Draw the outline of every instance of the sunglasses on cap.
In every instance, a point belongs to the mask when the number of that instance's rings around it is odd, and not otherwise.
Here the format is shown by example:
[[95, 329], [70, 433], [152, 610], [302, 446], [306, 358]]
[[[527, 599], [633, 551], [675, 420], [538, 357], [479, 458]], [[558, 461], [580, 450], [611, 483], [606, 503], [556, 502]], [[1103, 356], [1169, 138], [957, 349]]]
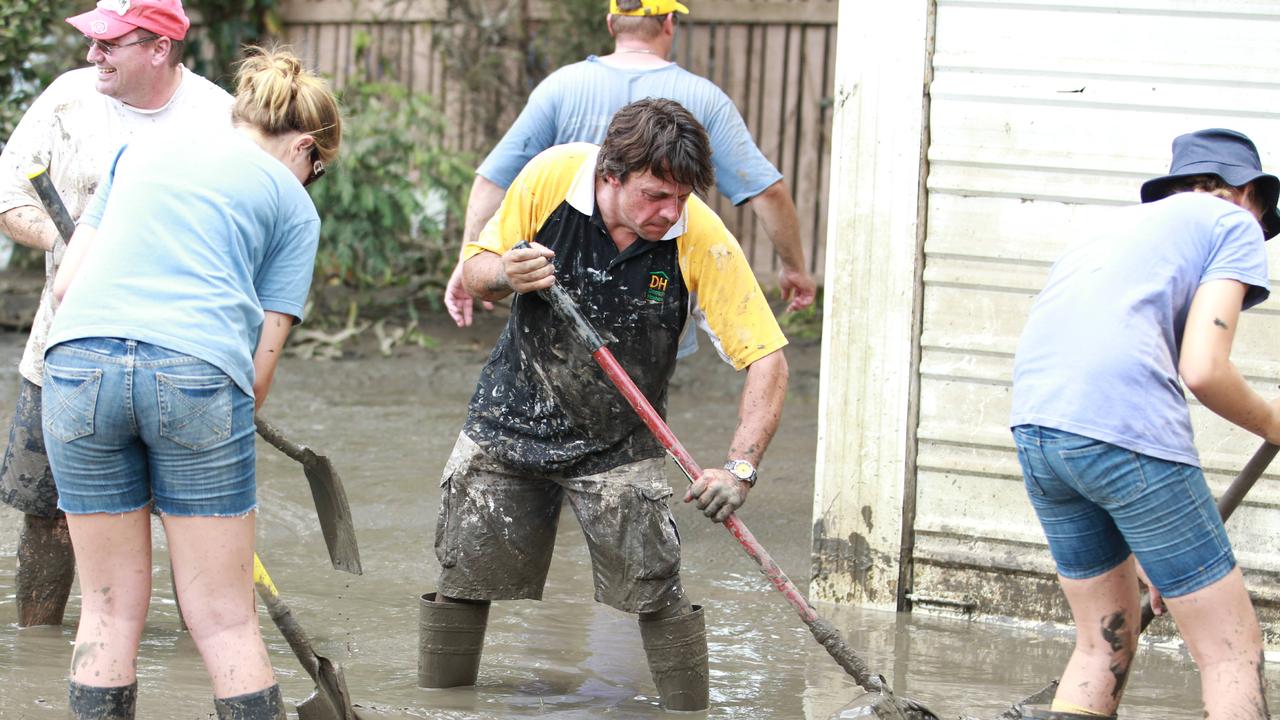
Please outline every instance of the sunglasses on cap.
[[89, 48], [97, 48], [104, 56], [110, 56], [115, 51], [119, 49], [144, 44], [159, 39], [161, 35], [151, 35], [151, 36], [131, 42], [122, 44], [117, 44], [108, 42], [85, 36], [85, 40]]

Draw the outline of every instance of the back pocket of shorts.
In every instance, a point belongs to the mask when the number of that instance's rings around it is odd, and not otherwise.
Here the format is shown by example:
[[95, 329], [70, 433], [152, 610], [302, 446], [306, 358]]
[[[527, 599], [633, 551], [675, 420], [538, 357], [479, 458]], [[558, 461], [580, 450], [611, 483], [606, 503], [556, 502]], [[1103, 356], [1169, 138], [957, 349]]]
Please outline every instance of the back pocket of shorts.
[[1071, 476], [1077, 489], [1090, 500], [1104, 507], [1111, 505], [1122, 505], [1131, 501], [1146, 489], [1146, 482], [1138, 457], [1134, 452], [1100, 441], [1093, 441], [1084, 447], [1059, 451], [1059, 457]]
[[45, 433], [64, 443], [94, 434], [94, 418], [102, 374], [100, 369], [63, 368], [46, 364], [45, 381], [42, 393], [42, 425]]
[[192, 450], [202, 450], [230, 437], [232, 422], [232, 394], [234, 387], [230, 378], [224, 375], [204, 376], [173, 375], [156, 372], [160, 422], [159, 435]]

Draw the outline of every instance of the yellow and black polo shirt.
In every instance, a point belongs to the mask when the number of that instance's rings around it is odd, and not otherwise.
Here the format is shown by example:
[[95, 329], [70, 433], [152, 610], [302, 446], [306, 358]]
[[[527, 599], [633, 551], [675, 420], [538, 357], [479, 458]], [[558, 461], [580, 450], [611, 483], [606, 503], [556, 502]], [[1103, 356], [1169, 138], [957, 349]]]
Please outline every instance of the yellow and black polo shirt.
[[[529, 162], [509, 189], [498, 213], [489, 221], [477, 241], [464, 247], [464, 260], [486, 251], [502, 255], [522, 240], [532, 240], [553, 249], [557, 282], [564, 287], [650, 402], [665, 416], [668, 383], [673, 371], [680, 336], [691, 318], [706, 331], [723, 358], [739, 370], [787, 344], [739, 245], [714, 212], [695, 196], [690, 197], [682, 217], [662, 241], [637, 241], [620, 254], [608, 234], [594, 200], [597, 145], [579, 143], [549, 148]], [[559, 473], [571, 477], [597, 473], [630, 462], [662, 455], [663, 449], [571, 331], [536, 294], [515, 295], [509, 321], [485, 367], [470, 405], [465, 432], [489, 454], [526, 473]]]

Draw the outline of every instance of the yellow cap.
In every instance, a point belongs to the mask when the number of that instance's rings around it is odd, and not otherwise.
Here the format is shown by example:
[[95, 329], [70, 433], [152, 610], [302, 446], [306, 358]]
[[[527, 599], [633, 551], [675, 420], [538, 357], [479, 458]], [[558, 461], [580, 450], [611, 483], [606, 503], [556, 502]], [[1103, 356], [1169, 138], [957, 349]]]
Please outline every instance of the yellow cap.
[[610, 13], [615, 15], [632, 16], [659, 16], [676, 12], [688, 15], [689, 10], [686, 6], [675, 0], [641, 0], [640, 5], [636, 10], [624, 11], [619, 9], [617, 0], [610, 0]]

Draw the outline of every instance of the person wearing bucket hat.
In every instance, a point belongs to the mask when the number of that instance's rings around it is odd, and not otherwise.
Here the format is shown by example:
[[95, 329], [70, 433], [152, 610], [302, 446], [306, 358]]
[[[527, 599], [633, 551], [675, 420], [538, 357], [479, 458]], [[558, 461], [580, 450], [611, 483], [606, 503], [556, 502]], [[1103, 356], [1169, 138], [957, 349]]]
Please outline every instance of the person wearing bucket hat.
[[[614, 53], [598, 57], [594, 55], [556, 70], [536, 87], [518, 118], [477, 169], [466, 212], [462, 245], [475, 241], [487, 220], [495, 214], [507, 189], [526, 162], [553, 145], [575, 142], [601, 143], [613, 113], [627, 103], [649, 97], [671, 98], [684, 106], [703, 124], [711, 138], [718, 190], [735, 205], [747, 205], [763, 227], [779, 258], [778, 284], [791, 312], [811, 306], [816, 296], [816, 285], [807, 268], [795, 204], [783, 176], [758, 148], [732, 100], [713, 83], [666, 60], [673, 47], [677, 16], [688, 13], [688, 7], [674, 0], [611, 0], [606, 23], [616, 42]], [[462, 285], [462, 261], [458, 261], [443, 296], [447, 310], [461, 328], [472, 323], [473, 299]], [[691, 329], [684, 337], [680, 357], [685, 357], [697, 350], [697, 333]]]
[[44, 347], [54, 315], [53, 281], [66, 247], [27, 178], [35, 168], [44, 167], [74, 220], [81, 216], [116, 150], [132, 138], [170, 127], [185, 129], [193, 137], [200, 137], [207, 129], [230, 128], [231, 95], [182, 66], [180, 54], [188, 23], [178, 0], [105, 0], [88, 12], [68, 20], [86, 35], [90, 67], [71, 70], [56, 78], [29, 107], [0, 153], [0, 230], [17, 242], [45, 253], [46, 282], [19, 368], [21, 386], [0, 471], [0, 500], [24, 514], [17, 551], [16, 600], [19, 627], [61, 624], [75, 569], [65, 517], [57, 507], [57, 493], [46, 455], [40, 414]]
[[1055, 263], [1031, 310], [1014, 359], [1011, 426], [1027, 494], [1045, 533], [1077, 629], [1076, 644], [1048, 714], [1026, 716], [1065, 718], [1115, 717], [1136, 648], [1140, 619], [1140, 582], [1149, 586], [1157, 613], [1170, 612], [1200, 671], [1205, 718], [1267, 719], [1261, 631], [1239, 568], [1206, 482], [1194, 443], [1184, 385], [1208, 410], [1272, 443], [1280, 443], [1280, 401], [1264, 399], [1229, 359], [1240, 314], [1270, 295], [1265, 241], [1280, 228], [1276, 215], [1277, 179], [1262, 171], [1257, 150], [1249, 138], [1232, 130], [1206, 129], [1175, 138], [1170, 172], [1143, 183], [1142, 204], [1104, 211], [1084, 229], [1085, 238]]
[[1219, 177], [1228, 185], [1238, 189], [1253, 184], [1257, 202], [1262, 208], [1261, 221], [1265, 238], [1269, 240], [1280, 232], [1280, 214], [1277, 210], [1277, 202], [1280, 197], [1280, 180], [1275, 176], [1262, 171], [1259, 155], [1253, 142], [1246, 136], [1236, 131], [1224, 129], [1206, 129], [1177, 137], [1173, 144], [1173, 158], [1169, 174], [1149, 180], [1142, 185], [1140, 192], [1143, 203], [1152, 202], [1163, 198], [1175, 191], [1179, 183], [1195, 176], [1210, 175]]

